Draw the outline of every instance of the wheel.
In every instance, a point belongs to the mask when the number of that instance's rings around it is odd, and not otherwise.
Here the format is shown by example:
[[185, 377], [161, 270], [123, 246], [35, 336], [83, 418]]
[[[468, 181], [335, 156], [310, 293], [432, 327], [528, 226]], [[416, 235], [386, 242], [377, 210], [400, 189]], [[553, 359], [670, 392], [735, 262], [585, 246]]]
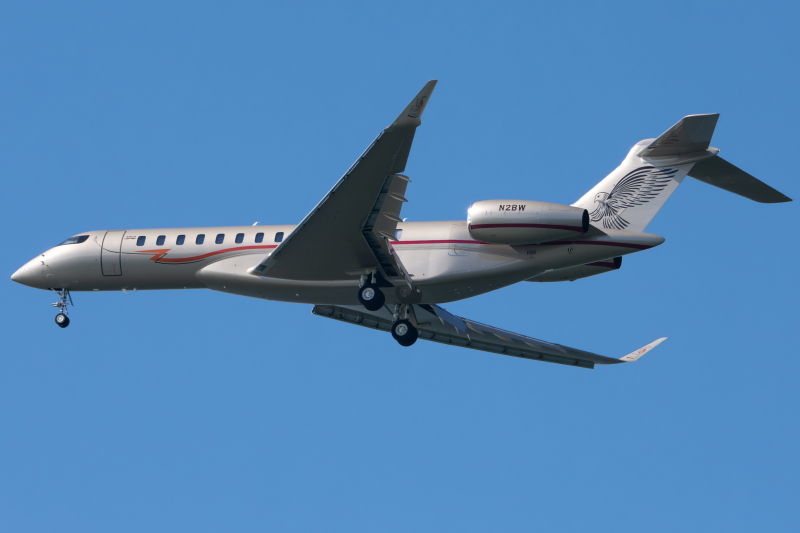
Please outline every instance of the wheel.
[[408, 347], [414, 344], [418, 337], [418, 331], [407, 319], [401, 319], [393, 324], [391, 332], [394, 339], [402, 346]]
[[55, 316], [55, 321], [58, 326], [62, 328], [66, 328], [68, 326], [70, 322], [68, 317], [63, 313], [60, 313]]
[[369, 311], [376, 311], [382, 308], [385, 302], [385, 297], [380, 289], [375, 285], [370, 284], [366, 284], [359, 288], [358, 297], [360, 303]]

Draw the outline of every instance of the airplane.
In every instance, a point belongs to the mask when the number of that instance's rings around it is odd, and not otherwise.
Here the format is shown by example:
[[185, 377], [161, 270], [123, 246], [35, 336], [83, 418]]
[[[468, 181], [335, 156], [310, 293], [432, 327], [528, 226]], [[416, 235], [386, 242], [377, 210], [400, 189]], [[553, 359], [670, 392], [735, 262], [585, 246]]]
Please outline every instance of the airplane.
[[407, 223], [400, 217], [410, 179], [404, 173], [415, 133], [437, 82], [431, 79], [390, 126], [382, 131], [300, 224], [292, 225], [103, 230], [79, 233], [29, 261], [11, 276], [12, 281], [58, 294], [56, 324], [62, 328], [69, 326], [68, 309], [73, 292], [195, 289], [201, 288], [268, 300], [312, 304], [315, 315], [391, 333], [400, 346], [411, 346], [419, 339], [524, 358], [587, 368], [635, 361], [666, 339], [659, 339], [620, 358], [609, 357], [506, 331], [449, 313], [440, 305], [472, 297], [519, 283], [572, 281], [620, 269], [622, 256], [662, 245], [664, 238], [643, 231], [686, 176], [762, 203], [787, 202], [791, 199], [720, 157], [710, 143], [719, 114], [687, 115], [658, 138], [642, 140], [632, 148], [619, 166], [572, 205], [517, 199], [478, 200], [469, 208], [467, 220]]

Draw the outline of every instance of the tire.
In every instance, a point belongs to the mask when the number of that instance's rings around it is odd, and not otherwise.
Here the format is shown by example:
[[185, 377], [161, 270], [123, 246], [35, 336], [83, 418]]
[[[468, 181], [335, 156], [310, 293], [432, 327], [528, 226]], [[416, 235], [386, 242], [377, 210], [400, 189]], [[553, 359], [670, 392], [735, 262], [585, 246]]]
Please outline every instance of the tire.
[[407, 319], [401, 319], [393, 324], [391, 332], [394, 339], [402, 346], [407, 347], [413, 345], [416, 341], [418, 337], [418, 331]]
[[359, 288], [358, 295], [359, 302], [369, 311], [376, 311], [382, 308], [385, 302], [385, 296], [376, 285], [366, 284]]
[[60, 313], [55, 316], [55, 321], [58, 326], [62, 328], [66, 328], [69, 324], [69, 319], [64, 313]]

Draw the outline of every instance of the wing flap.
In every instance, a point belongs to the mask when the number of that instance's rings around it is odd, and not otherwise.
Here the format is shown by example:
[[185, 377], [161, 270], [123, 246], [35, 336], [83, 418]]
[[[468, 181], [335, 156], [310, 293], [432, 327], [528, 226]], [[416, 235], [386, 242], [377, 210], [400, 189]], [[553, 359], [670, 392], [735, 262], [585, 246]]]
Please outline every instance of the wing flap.
[[400, 214], [403, 204], [407, 201], [404, 197], [407, 186], [410, 181], [407, 177], [399, 174], [394, 174], [386, 177], [384, 184], [361, 231], [364, 238], [380, 265], [386, 277], [391, 280], [399, 279], [403, 276], [402, 267], [397, 261], [386, 239], [394, 239], [398, 223], [402, 221]]

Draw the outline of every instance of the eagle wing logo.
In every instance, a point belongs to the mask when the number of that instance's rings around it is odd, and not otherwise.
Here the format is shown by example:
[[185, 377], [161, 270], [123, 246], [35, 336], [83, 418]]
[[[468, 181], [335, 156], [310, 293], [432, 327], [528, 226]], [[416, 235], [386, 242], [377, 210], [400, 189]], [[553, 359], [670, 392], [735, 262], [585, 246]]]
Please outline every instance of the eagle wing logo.
[[427, 96], [422, 96], [415, 100], [413, 104], [409, 110], [408, 116], [412, 118], [416, 118], [420, 116], [425, 105]]
[[678, 169], [666, 168], [660, 169], [650, 166], [643, 166], [630, 172], [617, 182], [610, 193], [602, 192], [596, 194], [594, 201], [598, 205], [590, 214], [590, 219], [594, 222], [602, 221], [602, 227], [612, 229], [625, 229], [630, 223], [622, 217], [623, 211], [628, 208], [644, 204], [655, 198], [669, 183], [673, 176], [677, 173]]

